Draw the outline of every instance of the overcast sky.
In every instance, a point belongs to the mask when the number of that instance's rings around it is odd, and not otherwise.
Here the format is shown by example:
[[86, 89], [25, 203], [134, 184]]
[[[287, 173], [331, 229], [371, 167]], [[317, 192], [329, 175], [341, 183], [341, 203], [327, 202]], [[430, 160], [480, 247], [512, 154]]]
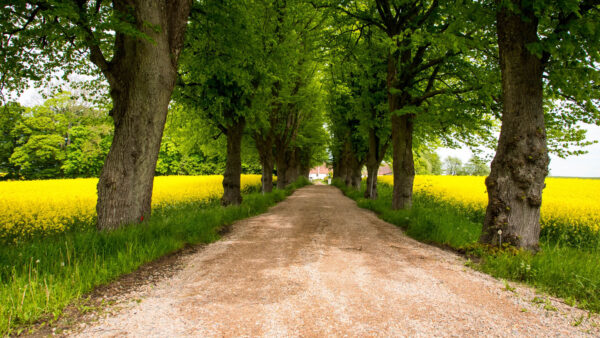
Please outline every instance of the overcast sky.
[[[565, 159], [558, 158], [557, 156], [551, 155], [550, 170], [550, 176], [583, 177], [600, 177], [600, 142], [591, 146], [584, 148], [589, 153], [578, 156], [572, 156]], [[459, 157], [464, 162], [468, 161], [473, 153], [468, 149], [455, 149], [441, 148], [437, 150], [442, 160], [449, 156]], [[584, 125], [587, 132], [587, 140], [593, 140], [600, 141], [600, 126], [590, 125]]]
[[[551, 154], [550, 171], [550, 176], [585, 177], [600, 177], [600, 142], [586, 148], [588, 153], [584, 155], [569, 157], [563, 160]], [[458, 149], [439, 148], [438, 153], [443, 161], [448, 156], [452, 156], [460, 158], [463, 162], [467, 162], [472, 157], [472, 153], [468, 148]], [[44, 101], [41, 95], [34, 89], [29, 89], [20, 97], [19, 102], [24, 105], [31, 106], [40, 104]], [[587, 139], [600, 141], [600, 127], [593, 125], [585, 125], [585, 129], [589, 130], [587, 131]]]

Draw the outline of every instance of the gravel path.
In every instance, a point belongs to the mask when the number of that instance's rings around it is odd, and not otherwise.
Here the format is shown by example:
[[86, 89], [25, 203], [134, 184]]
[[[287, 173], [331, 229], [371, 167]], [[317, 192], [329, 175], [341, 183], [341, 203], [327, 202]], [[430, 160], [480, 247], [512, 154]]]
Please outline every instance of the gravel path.
[[[235, 223], [230, 233], [223, 239], [184, 259], [185, 267], [173, 276], [144, 291], [114, 314], [110, 314], [83, 328], [78, 334], [84, 336], [299, 336], [559, 336], [600, 335], [597, 319], [551, 298], [549, 302], [557, 311], [548, 311], [531, 300], [537, 295], [529, 288], [515, 285], [515, 291], [507, 291], [503, 282], [465, 267], [463, 259], [452, 253], [417, 242], [407, 237], [396, 227], [380, 220], [372, 213], [359, 208], [337, 189], [329, 186], [310, 186], [301, 189], [265, 214]], [[581, 324], [572, 326], [581, 317]]]

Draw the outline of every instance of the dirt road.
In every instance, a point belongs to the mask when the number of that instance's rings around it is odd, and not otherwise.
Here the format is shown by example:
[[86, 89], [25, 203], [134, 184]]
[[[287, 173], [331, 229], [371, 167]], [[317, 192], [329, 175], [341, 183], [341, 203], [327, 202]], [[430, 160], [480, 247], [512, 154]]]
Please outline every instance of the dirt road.
[[337, 189], [329, 186], [310, 186], [299, 190], [286, 200], [262, 215], [236, 223], [227, 237], [184, 259], [185, 268], [131, 302], [116, 314], [99, 320], [80, 332], [81, 336], [325, 336], [552, 336], [600, 334], [592, 319], [586, 319], [576, 327], [572, 325], [584, 313], [551, 299], [558, 311], [549, 311], [531, 301], [535, 295], [531, 289], [517, 286], [516, 292], [506, 291], [504, 283], [465, 267], [463, 259], [451, 253], [415, 241], [407, 237], [397, 228], [380, 220], [373, 214], [360, 208]]

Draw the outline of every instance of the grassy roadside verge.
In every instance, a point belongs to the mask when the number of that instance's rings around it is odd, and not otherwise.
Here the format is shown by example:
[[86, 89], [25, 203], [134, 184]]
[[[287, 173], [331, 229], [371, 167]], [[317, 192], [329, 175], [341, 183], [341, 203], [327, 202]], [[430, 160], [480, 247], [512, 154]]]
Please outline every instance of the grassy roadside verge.
[[567, 303], [595, 312], [600, 312], [600, 247], [573, 247], [563, 243], [545, 238], [541, 239], [541, 250], [535, 255], [522, 251], [508, 249], [504, 250], [487, 249], [476, 244], [481, 232], [482, 222], [481, 215], [463, 210], [459, 210], [441, 200], [422, 194], [416, 194], [413, 199], [413, 208], [409, 211], [391, 211], [392, 187], [384, 184], [378, 184], [379, 199], [375, 200], [364, 199], [364, 187], [359, 191], [348, 188], [339, 182], [333, 184], [341, 189], [345, 195], [355, 200], [359, 206], [376, 212], [383, 220], [403, 228], [407, 235], [423, 242], [445, 246], [479, 259], [472, 266], [495, 277], [526, 283], [540, 290], [564, 299]]
[[221, 207], [217, 201], [201, 204], [178, 204], [154, 211], [151, 219], [138, 226], [128, 226], [112, 232], [72, 232], [11, 246], [0, 247], [0, 335], [14, 334], [39, 320], [50, 321], [56, 320], [68, 304], [88, 293], [96, 287], [108, 283], [122, 275], [132, 272], [142, 265], [180, 249], [190, 244], [209, 243], [219, 239], [218, 230], [238, 220], [263, 213], [271, 206], [284, 199], [296, 189], [309, 183], [305, 181], [298, 181], [284, 190], [275, 190], [270, 194], [246, 193], [241, 206]]

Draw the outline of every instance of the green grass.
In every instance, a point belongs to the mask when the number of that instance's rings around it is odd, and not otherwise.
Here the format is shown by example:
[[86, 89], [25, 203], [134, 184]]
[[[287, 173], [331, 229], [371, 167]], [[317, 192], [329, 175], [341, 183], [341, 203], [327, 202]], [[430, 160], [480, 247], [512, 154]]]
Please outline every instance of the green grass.
[[481, 232], [483, 215], [478, 211], [457, 208], [424, 194], [415, 194], [413, 198], [413, 208], [409, 210], [391, 211], [392, 187], [384, 184], [378, 184], [379, 199], [369, 200], [363, 198], [364, 186], [362, 191], [357, 191], [336, 182], [334, 184], [348, 196], [356, 201], [358, 206], [374, 211], [384, 220], [403, 228], [407, 235], [420, 241], [442, 245], [482, 258], [474, 267], [496, 277], [524, 282], [550, 294], [563, 298], [569, 303], [596, 312], [600, 312], [600, 247], [595, 245], [570, 246], [568, 242], [553, 240], [551, 236], [541, 238], [540, 244], [541, 250], [535, 255], [519, 250], [490, 250], [476, 244]]
[[127, 226], [112, 232], [99, 232], [95, 231], [73, 232], [0, 248], [0, 335], [15, 333], [41, 319], [52, 320], [57, 319], [68, 304], [90, 292], [96, 287], [110, 282], [120, 276], [132, 272], [142, 265], [180, 249], [189, 244], [210, 243], [219, 239], [219, 229], [238, 220], [265, 212], [269, 207], [282, 200], [294, 190], [309, 183], [305, 181], [298, 181], [285, 190], [277, 190], [265, 195], [256, 192], [245, 194], [243, 203], [239, 206], [221, 207], [216, 200], [209, 203], [174, 205], [164, 209], [155, 210], [151, 219], [139, 225]]

